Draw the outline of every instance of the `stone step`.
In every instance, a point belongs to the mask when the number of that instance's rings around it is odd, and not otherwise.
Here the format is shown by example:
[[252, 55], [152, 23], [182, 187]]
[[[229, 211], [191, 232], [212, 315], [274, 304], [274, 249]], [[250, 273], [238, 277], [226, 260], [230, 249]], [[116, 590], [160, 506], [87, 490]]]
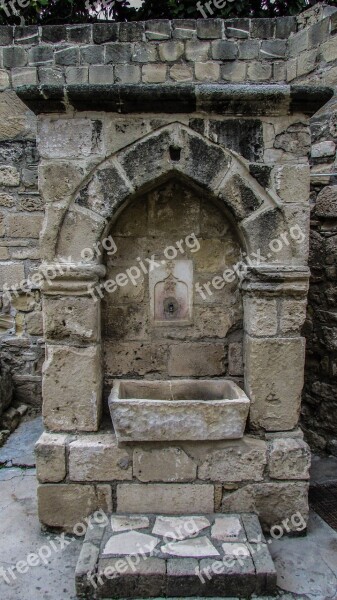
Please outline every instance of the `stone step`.
[[219, 514], [181, 516], [113, 514], [108, 516], [103, 513], [96, 513], [90, 517], [87, 531], [76, 569], [76, 588], [78, 597], [92, 599], [175, 597], [241, 597], [248, 598], [253, 594], [266, 595], [276, 592], [276, 570], [257, 516], [253, 514]]

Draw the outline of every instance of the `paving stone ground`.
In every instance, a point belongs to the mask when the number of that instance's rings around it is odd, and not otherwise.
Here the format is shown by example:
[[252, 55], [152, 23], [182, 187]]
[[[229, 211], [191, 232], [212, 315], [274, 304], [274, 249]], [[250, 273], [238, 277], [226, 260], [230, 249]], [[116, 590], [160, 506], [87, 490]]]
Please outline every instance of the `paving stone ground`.
[[[337, 535], [316, 513], [311, 513], [307, 538], [285, 538], [272, 542], [270, 549], [277, 569], [279, 592], [278, 598], [285, 600], [337, 600]], [[36, 481], [34, 468], [25, 469], [9, 467], [0, 469], [0, 565], [8, 575], [8, 570], [20, 560], [25, 560], [29, 554], [38, 552], [43, 547], [53, 542], [60, 549], [59, 535], [42, 533], [37, 518], [36, 491]], [[63, 550], [51, 553], [46, 565], [42, 563], [29, 569], [25, 574], [16, 573], [16, 579], [7, 584], [0, 576], [0, 600], [75, 600], [75, 569], [84, 538], [73, 539]], [[337, 479], [337, 459], [314, 459], [314, 469], [321, 482]], [[39, 434], [32, 434], [29, 441], [26, 436], [26, 428], [24, 427], [25, 445], [27, 452], [32, 449]], [[17, 431], [17, 439], [19, 444], [22, 428], [22, 424]]]
[[7, 442], [0, 450], [0, 465], [4, 464], [8, 467], [15, 466], [28, 467], [35, 467], [34, 440], [38, 439], [43, 432], [42, 416], [37, 418], [26, 420], [20, 426], [9, 438]]

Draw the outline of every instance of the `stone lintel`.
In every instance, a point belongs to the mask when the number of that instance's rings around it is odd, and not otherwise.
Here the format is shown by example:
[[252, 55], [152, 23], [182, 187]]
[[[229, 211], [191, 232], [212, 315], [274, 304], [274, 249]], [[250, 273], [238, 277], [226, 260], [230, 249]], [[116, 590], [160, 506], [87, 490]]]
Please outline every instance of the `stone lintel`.
[[294, 85], [198, 84], [130, 84], [120, 85], [116, 84], [46, 85], [28, 85], [16, 87], [16, 92], [19, 97], [35, 114], [48, 113], [71, 113], [75, 110], [79, 111], [99, 111], [114, 112], [123, 114], [144, 112], [159, 113], [189, 113], [206, 111], [213, 114], [250, 116], [254, 115], [289, 115], [297, 112], [312, 116], [333, 97], [333, 90], [325, 86]]

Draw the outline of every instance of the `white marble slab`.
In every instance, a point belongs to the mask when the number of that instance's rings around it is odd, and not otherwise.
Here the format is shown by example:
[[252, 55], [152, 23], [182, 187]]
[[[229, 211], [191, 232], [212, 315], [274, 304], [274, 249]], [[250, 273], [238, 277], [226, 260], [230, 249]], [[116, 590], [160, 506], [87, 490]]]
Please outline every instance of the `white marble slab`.
[[206, 536], [203, 537], [187, 540], [175, 542], [171, 542], [161, 547], [161, 552], [172, 556], [181, 557], [201, 558], [205, 558], [217, 556], [220, 556], [220, 554]]
[[197, 534], [204, 529], [210, 526], [209, 520], [205, 517], [198, 516], [178, 517], [169, 517], [157, 516], [153, 530], [153, 534], [158, 535], [175, 540], [183, 540]]
[[111, 517], [111, 527], [113, 532], [118, 532], [127, 531], [146, 528], [149, 527], [149, 521], [148, 517], [144, 516], [126, 516], [118, 515]]
[[221, 517], [217, 517], [211, 530], [211, 537], [217, 540], [228, 542], [238, 540], [239, 536], [243, 533], [243, 528], [239, 518], [232, 516], [225, 516]]
[[150, 554], [158, 544], [161, 541], [157, 538], [137, 531], [130, 531], [128, 532], [119, 534], [112, 536], [108, 541], [103, 551], [103, 556], [108, 555], [124, 555]]

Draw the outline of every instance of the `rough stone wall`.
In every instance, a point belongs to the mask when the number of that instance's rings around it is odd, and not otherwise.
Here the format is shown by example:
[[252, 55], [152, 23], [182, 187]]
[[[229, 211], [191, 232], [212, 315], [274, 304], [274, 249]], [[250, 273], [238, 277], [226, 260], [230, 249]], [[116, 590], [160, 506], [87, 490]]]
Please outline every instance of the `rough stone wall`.
[[[93, 84], [136, 83], [226, 82], [231, 83], [288, 82], [313, 70], [320, 59], [330, 61], [334, 51], [333, 44], [326, 42], [335, 25], [333, 7], [324, 7], [317, 11], [311, 11], [307, 21], [308, 25], [303, 29], [303, 18], [287, 17], [272, 19], [235, 19], [231, 20], [211, 19], [168, 21], [164, 20], [135, 23], [31, 27], [2, 27], [0, 32], [1, 56], [0, 87], [5, 90], [10, 84], [14, 89], [23, 85]], [[319, 46], [325, 43], [324, 48], [318, 53]], [[332, 12], [332, 20], [327, 16]]]
[[[324, 451], [337, 455], [337, 409], [336, 396], [337, 374], [336, 308], [337, 298], [337, 236], [337, 165], [336, 156], [337, 134], [337, 102], [335, 97], [311, 119], [312, 150], [311, 155], [311, 231], [309, 264], [312, 274], [309, 292], [309, 302], [304, 333], [307, 339], [307, 357], [302, 409], [302, 427], [313, 450]], [[307, 84], [316, 83], [332, 86], [336, 91], [337, 79], [337, 12], [313, 24], [315, 16], [315, 8], [304, 13], [301, 25], [305, 29], [297, 34], [299, 53], [296, 58], [288, 61], [289, 73], [293, 68], [294, 82]], [[322, 41], [317, 48], [311, 47], [314, 39]], [[310, 25], [309, 34], [305, 34], [308, 23]]]
[[[0, 177], [1, 183], [0, 202], [1, 224], [0, 255], [1, 304], [0, 332], [1, 336], [1, 361], [9, 366], [12, 373], [15, 387], [15, 399], [37, 406], [41, 404], [40, 384], [42, 363], [44, 358], [42, 317], [40, 293], [38, 289], [23, 291], [21, 285], [40, 264], [39, 235], [44, 215], [42, 201], [37, 188], [37, 173], [38, 157], [36, 151], [36, 141], [33, 136], [34, 132], [29, 133], [29, 126], [20, 101], [9, 93], [6, 98], [1, 98], [3, 122], [0, 126], [1, 137], [0, 146]], [[14, 289], [6, 294], [6, 286]], [[15, 133], [15, 139], [7, 138]], [[10, 117], [5, 121], [6, 112]]]
[[307, 361], [305, 385], [303, 396], [302, 417], [303, 427], [307, 438], [313, 448], [321, 451], [325, 450], [337, 456], [337, 407], [336, 396], [337, 374], [337, 328], [336, 323], [337, 287], [337, 176], [328, 174], [337, 172], [336, 155], [337, 133], [337, 103], [334, 97], [312, 120], [313, 149], [312, 154], [312, 177], [310, 265], [312, 275], [309, 293], [309, 302], [307, 322], [304, 332], [307, 338]]
[[[317, 82], [335, 86], [337, 79], [337, 14], [335, 9], [323, 5], [310, 10], [297, 18], [238, 20], [165, 21], [148, 23], [15, 28], [9, 27], [0, 28], [0, 182], [1, 227], [0, 254], [0, 284], [15, 285], [27, 277], [40, 262], [38, 236], [44, 208], [36, 185], [35, 118], [23, 105], [12, 90], [24, 84], [129, 83], [225, 82], [232, 83], [278, 83]], [[309, 339], [303, 415], [306, 431], [313, 446], [332, 451], [336, 446], [334, 386], [336, 381], [335, 303], [336, 291], [334, 248], [335, 220], [335, 177], [313, 178], [313, 205], [317, 201], [312, 220], [311, 266], [314, 274], [310, 294], [309, 317], [305, 333]], [[2, 359], [9, 365], [14, 376], [15, 394], [18, 399], [33, 404], [41, 402], [40, 382], [44, 350], [42, 335], [40, 291], [35, 289], [10, 300], [3, 296], [0, 326]], [[307, 135], [300, 131], [283, 132], [275, 130], [274, 125], [250, 123], [246, 129], [247, 137], [242, 140], [242, 122], [233, 149], [257, 164], [260, 160], [257, 140], [263, 134], [270, 161], [281, 160], [284, 150], [289, 151], [293, 137]], [[314, 149], [312, 173], [336, 171], [334, 146], [330, 143], [336, 141], [336, 104], [332, 101], [329, 108], [313, 120], [314, 143], [330, 142]], [[217, 119], [195, 119], [192, 127], [208, 136], [211, 140], [225, 145], [228, 139], [226, 124]], [[128, 142], [125, 132], [117, 127], [114, 133], [117, 148]], [[253, 175], [268, 178], [269, 174], [257, 170]]]

